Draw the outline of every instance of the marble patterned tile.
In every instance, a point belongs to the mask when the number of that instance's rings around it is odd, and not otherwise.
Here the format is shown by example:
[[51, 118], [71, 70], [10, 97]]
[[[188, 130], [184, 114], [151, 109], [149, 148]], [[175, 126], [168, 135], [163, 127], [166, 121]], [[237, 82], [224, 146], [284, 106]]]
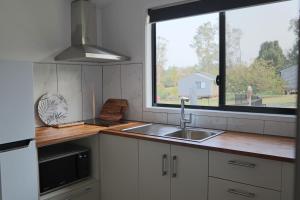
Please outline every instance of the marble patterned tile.
[[46, 93], [50, 93], [54, 94], [57, 93], [57, 77], [56, 64], [51, 64], [35, 63], [33, 66], [33, 79], [34, 95], [35, 115], [35, 124], [37, 127], [42, 126], [44, 125], [42, 121], [40, 119], [37, 112], [37, 104], [40, 97]]
[[104, 104], [106, 100], [110, 98], [120, 98], [122, 97], [121, 86], [121, 72], [120, 65], [115, 65], [113, 66], [103, 66], [103, 102]]
[[160, 123], [167, 124], [167, 113], [150, 112], [149, 112], [143, 112], [143, 121], [153, 123]]
[[98, 116], [99, 116], [102, 105], [102, 67], [100, 66], [91, 66], [83, 65], [82, 68], [82, 92], [83, 98], [82, 96], [83, 114], [83, 119], [87, 119], [94, 118]]
[[292, 137], [296, 137], [296, 123], [283, 122], [271, 121], [265, 121], [264, 134], [273, 135], [283, 136]]
[[232, 118], [228, 118], [227, 130], [244, 132], [257, 133], [263, 133], [264, 125], [264, 121], [262, 120], [244, 119]]
[[62, 95], [66, 98], [68, 104], [69, 110], [69, 114], [66, 120], [66, 122], [72, 122], [82, 120], [82, 81], [81, 66], [79, 65], [58, 65], [58, 93]]
[[131, 120], [136, 120], [141, 121], [142, 119], [142, 113], [143, 107], [142, 103], [143, 99], [143, 94], [142, 90], [143, 90], [142, 84], [143, 86], [142, 77], [142, 65], [140, 64], [133, 64], [131, 65], [127, 65], [121, 66], [121, 85], [122, 99], [127, 99], [129, 103], [129, 108], [127, 112], [126, 113], [126, 119]]

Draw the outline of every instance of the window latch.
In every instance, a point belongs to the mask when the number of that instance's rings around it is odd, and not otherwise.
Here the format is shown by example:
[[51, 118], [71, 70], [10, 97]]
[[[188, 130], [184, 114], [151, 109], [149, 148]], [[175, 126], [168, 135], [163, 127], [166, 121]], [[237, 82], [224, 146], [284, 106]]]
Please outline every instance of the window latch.
[[221, 80], [220, 79], [220, 75], [217, 75], [216, 78], [216, 83], [219, 87], [220, 86]]

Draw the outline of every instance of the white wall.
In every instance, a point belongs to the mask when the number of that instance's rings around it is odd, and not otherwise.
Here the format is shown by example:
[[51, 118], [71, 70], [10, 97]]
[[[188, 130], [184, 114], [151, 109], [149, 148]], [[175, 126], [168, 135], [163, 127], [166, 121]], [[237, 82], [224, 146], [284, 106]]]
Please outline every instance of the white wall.
[[[0, 59], [10, 60], [43, 61], [53, 61], [53, 57], [61, 51], [70, 45], [71, 37], [70, 5], [72, 0], [0, 0]], [[98, 14], [98, 29], [101, 30], [101, 18]], [[101, 32], [99, 32], [98, 39], [98, 43], [101, 44]]]
[[61, 50], [70, 43], [70, 0], [11, 0], [1, 0], [0, 3], [0, 48], [0, 59], [13, 60], [17, 60], [38, 61], [43, 60]]
[[[135, 110], [140, 109], [137, 116], [131, 119], [155, 122], [174, 124], [179, 124], [179, 109], [150, 108], [147, 103], [149, 99], [148, 93], [149, 91], [148, 85], [150, 72], [146, 60], [150, 58], [145, 56], [147, 47], [146, 43], [147, 9], [174, 3], [182, 2], [182, 0], [111, 0], [108, 4], [107, 0], [97, 0], [102, 6], [102, 38], [104, 47], [110, 49], [120, 52], [131, 57], [131, 61], [124, 63], [111, 66], [109, 69], [103, 71], [103, 77], [110, 77], [103, 80], [103, 85], [104, 99], [113, 96], [122, 97], [123, 86], [120, 82], [124, 81], [127, 83], [126, 88], [130, 89], [132, 93], [137, 90], [141, 90], [143, 94], [143, 99], [138, 95], [130, 98], [135, 98], [136, 103], [132, 103]], [[242, 113], [196, 110], [189, 110], [193, 115], [193, 121], [192, 126], [249, 132], [264, 134], [268, 134], [290, 136], [295, 136], [295, 116], [268, 115], [264, 114]], [[139, 66], [137, 69], [143, 74], [142, 81], [136, 79], [132, 77], [121, 75], [127, 73], [123, 72], [130, 69], [133, 64]], [[143, 87], [139, 89], [136, 85], [142, 85]], [[137, 102], [143, 102], [141, 105]]]

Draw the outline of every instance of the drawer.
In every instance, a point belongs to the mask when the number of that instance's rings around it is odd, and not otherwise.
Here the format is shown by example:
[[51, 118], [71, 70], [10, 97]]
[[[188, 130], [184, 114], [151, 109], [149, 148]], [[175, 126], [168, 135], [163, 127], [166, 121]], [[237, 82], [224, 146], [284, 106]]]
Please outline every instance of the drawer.
[[281, 162], [263, 159], [251, 157], [237, 155], [218, 152], [210, 151], [209, 158], [209, 176], [214, 177], [230, 180], [243, 183], [272, 189], [280, 191], [281, 189], [281, 178], [282, 164]]
[[209, 200], [263, 200], [280, 200], [280, 192], [272, 190], [256, 187], [230, 181], [210, 177], [209, 180]]

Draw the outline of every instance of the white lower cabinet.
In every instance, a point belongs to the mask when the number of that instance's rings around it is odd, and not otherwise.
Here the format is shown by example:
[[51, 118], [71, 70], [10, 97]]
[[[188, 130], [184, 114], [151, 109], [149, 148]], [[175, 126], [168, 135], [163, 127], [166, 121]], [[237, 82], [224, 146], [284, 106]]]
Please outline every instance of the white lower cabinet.
[[102, 134], [100, 138], [100, 153], [101, 175], [100, 177], [101, 181], [101, 200], [138, 200], [138, 168], [138, 140], [129, 138], [110, 135]]
[[180, 200], [184, 199], [193, 200], [207, 200], [208, 168], [208, 152], [204, 150], [173, 145], [140, 140], [139, 147], [139, 166], [140, 200]]
[[246, 200], [250, 199], [261, 200], [280, 200], [280, 192], [276, 191], [248, 185], [234, 182], [210, 177], [209, 180], [209, 200]]
[[139, 178], [140, 190], [139, 192], [140, 200], [170, 200], [170, 145], [161, 143], [139, 140]]
[[171, 160], [173, 168], [172, 172], [175, 176], [175, 178], [172, 174], [171, 182], [171, 200], [207, 200], [208, 178], [208, 151], [199, 149], [180, 146], [171, 145]]

